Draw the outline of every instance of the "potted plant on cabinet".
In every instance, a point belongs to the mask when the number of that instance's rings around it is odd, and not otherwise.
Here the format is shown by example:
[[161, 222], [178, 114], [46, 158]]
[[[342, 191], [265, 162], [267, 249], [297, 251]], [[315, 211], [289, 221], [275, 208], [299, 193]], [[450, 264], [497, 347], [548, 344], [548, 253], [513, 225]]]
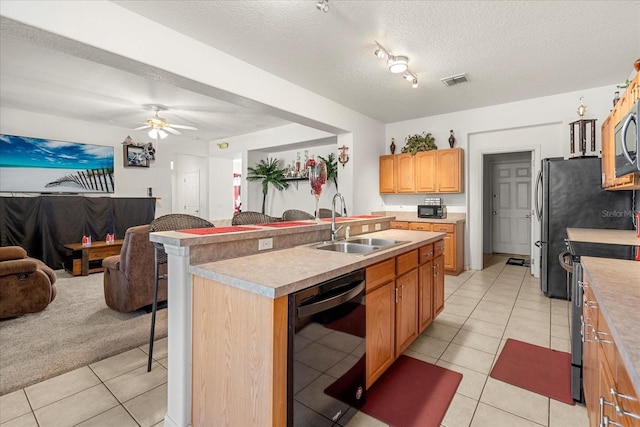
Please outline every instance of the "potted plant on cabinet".
[[285, 181], [285, 176], [284, 169], [279, 168], [277, 159], [273, 158], [269, 158], [265, 161], [264, 159], [259, 161], [254, 167], [247, 167], [247, 181], [253, 181], [262, 180], [262, 189], [263, 197], [261, 214], [265, 214], [266, 197], [268, 193], [269, 184], [273, 185], [277, 190], [281, 191], [289, 186], [289, 183]]
[[431, 133], [427, 133], [423, 132], [422, 134], [409, 135], [405, 140], [405, 146], [401, 149], [402, 153], [409, 153], [413, 155], [420, 151], [427, 151], [437, 149], [434, 138]]

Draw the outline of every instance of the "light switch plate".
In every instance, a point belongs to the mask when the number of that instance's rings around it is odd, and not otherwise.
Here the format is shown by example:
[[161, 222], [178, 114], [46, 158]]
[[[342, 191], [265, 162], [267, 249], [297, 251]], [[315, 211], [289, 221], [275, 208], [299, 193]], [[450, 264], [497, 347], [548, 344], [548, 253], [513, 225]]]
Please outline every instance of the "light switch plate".
[[376, 223], [374, 226], [375, 230], [377, 231], [381, 230], [381, 225], [380, 223]]
[[369, 225], [362, 225], [362, 232], [365, 233], [369, 231]]

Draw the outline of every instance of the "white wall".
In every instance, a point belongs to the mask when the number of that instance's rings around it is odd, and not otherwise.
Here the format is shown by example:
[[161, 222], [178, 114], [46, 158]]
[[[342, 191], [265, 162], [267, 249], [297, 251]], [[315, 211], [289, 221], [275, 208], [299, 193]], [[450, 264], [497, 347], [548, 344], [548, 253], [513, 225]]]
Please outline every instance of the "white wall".
[[[173, 136], [161, 141], [156, 153], [156, 160], [152, 162], [149, 168], [124, 168], [122, 142], [129, 135], [142, 142], [150, 142], [143, 132], [134, 133], [129, 129], [69, 119], [45, 114], [41, 114], [6, 108], [0, 108], [0, 133], [73, 142], [80, 142], [114, 147], [115, 165], [114, 175], [115, 191], [110, 197], [147, 197], [147, 188], [152, 187], [153, 196], [158, 198], [156, 206], [156, 217], [172, 212], [172, 177], [170, 163], [180, 151], [185, 152], [190, 149], [193, 154], [200, 154], [207, 149], [205, 144], [186, 144], [177, 137]], [[87, 193], [87, 197], [99, 195]]]
[[[439, 148], [448, 148], [449, 129], [453, 129], [456, 137], [456, 146], [465, 148], [465, 195], [443, 196], [445, 203], [452, 207], [451, 211], [463, 210], [467, 213], [465, 237], [465, 266], [475, 269], [482, 269], [482, 183], [483, 172], [482, 155], [492, 153], [535, 150], [533, 177], [537, 175], [542, 158], [560, 156], [569, 157], [569, 123], [579, 119], [576, 111], [582, 95], [588, 108], [585, 118], [597, 118], [596, 153], [601, 151], [600, 125], [610, 112], [615, 86], [606, 86], [510, 103], [388, 124], [386, 128], [386, 140], [384, 148], [386, 152], [393, 136], [399, 151], [404, 145], [404, 139], [408, 135], [425, 131], [433, 134]], [[425, 196], [384, 196], [385, 207], [401, 204], [409, 205]], [[534, 229], [531, 234], [539, 236], [539, 229]], [[533, 221], [533, 227], [537, 227], [537, 222]]]

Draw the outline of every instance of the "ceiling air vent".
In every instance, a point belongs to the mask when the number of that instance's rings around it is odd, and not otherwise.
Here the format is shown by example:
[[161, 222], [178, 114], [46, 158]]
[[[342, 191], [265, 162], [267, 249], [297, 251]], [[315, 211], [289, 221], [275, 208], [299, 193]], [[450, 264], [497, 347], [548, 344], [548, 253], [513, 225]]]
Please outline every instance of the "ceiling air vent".
[[462, 83], [467, 82], [469, 81], [465, 73], [441, 79], [445, 86], [450, 87], [454, 85]]

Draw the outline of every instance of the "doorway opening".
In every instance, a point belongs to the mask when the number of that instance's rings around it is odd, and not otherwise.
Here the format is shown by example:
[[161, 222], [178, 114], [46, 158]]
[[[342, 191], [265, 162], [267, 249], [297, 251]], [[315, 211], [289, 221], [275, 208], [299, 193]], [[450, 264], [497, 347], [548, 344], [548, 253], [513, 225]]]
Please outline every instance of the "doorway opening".
[[516, 263], [528, 266], [532, 257], [531, 251], [532, 221], [533, 151], [518, 151], [505, 153], [487, 154], [483, 155], [483, 254], [483, 262], [497, 254], [506, 255]]

